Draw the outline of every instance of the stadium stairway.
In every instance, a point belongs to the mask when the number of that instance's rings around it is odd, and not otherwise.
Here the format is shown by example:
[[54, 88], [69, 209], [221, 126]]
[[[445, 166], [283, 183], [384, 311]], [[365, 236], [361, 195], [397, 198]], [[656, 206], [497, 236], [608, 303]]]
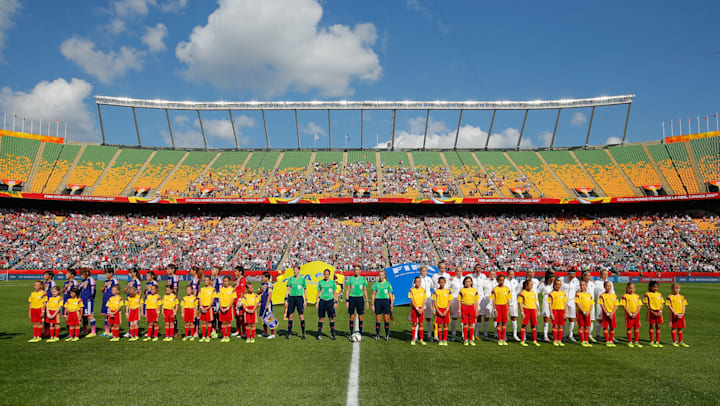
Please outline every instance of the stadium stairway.
[[186, 151], [177, 163], [176, 163], [170, 172], [165, 178], [158, 186], [155, 190], [156, 191], [161, 192], [164, 190], [165, 186], [173, 177], [185, 160], [190, 154], [189, 150], [187, 153]]
[[41, 160], [43, 152], [44, 154], [45, 145], [48, 143], [41, 142], [34, 160], [33, 163], [32, 168], [28, 176], [24, 190], [29, 191], [30, 187], [33, 183], [35, 179]]
[[115, 163], [122, 150], [122, 149], [118, 148], [114, 155], [112, 157], [96, 180], [92, 185], [88, 185], [89, 189], [87, 187], [83, 194], [88, 195], [93, 195], [95, 190], [108, 173]]
[[707, 188], [703, 180], [704, 178], [694, 152], [691, 146], [690, 142], [683, 142], [686, 149], [688, 155], [688, 159], [694, 172], [696, 180], [698, 184], [700, 192], [706, 192]]
[[660, 179], [663, 186], [668, 194], [677, 194], [681, 192], [673, 189], [665, 175], [660, 169], [656, 161], [645, 144], [642, 144], [643, 151], [645, 152], [652, 167], [655, 172]]
[[376, 171], [377, 181], [377, 196], [383, 196], [384, 194], [382, 178], [382, 176], [381, 161], [379, 152], [370, 152], [375, 154]]
[[615, 158], [608, 149], [603, 149], [608, 156], [611, 161], [627, 184], [629, 185], [635, 196], [642, 196], [643, 192], [636, 186], [633, 183], [619, 164]]
[[487, 169], [480, 160], [475, 152], [472, 152], [471, 155], [475, 162], [479, 167], [483, 173], [485, 173], [487, 177], [494, 186], [495, 188], [495, 193], [496, 193], [501, 197], [506, 197], [501, 188], [499, 187], [498, 186], [494, 180], [490, 178], [490, 173], [488, 173]]
[[[452, 169], [449, 164], [446, 157], [443, 152], [439, 152], [440, 157], [445, 167], [450, 175], [454, 178]], [[460, 186], [461, 185], [456, 185], [457, 193], [458, 196], [463, 198], [466, 197], [464, 192]]]
[[81, 144], [80, 148], [75, 157], [72, 163], [68, 169], [60, 182], [52, 192], [56, 194], [61, 194], [66, 187], [67, 183], [71, 176], [74, 172], [77, 165], [85, 151], [88, 144]]
[[584, 164], [581, 162], [572, 150], [568, 151], [572, 158], [576, 161], [578, 166], [581, 170], [588, 178], [592, 184], [594, 188], [595, 193], [599, 196], [609, 196], [600, 186], [597, 182], [593, 176], [591, 176]]
[[[210, 169], [220, 156], [221, 156], [222, 152], [217, 152], [208, 163], [198, 175], [196, 178], [191, 180], [191, 181], [195, 181], [196, 180], [194, 179], [204, 178], [209, 171]], [[192, 192], [187, 189], [185, 191]]]
[[156, 151], [152, 151], [143, 164], [131, 179], [120, 194], [122, 196], [131, 196], [133, 195], [132, 191], [135, 184], [138, 180], [147, 167], [154, 157], [158, 151], [154, 150]]
[[306, 168], [305, 175], [299, 191], [299, 196], [304, 196], [306, 191], [306, 186], [309, 179], [311, 179], [312, 173], [314, 172], [314, 168], [313, 163], [315, 162], [317, 151], [312, 151], [309, 162]]
[[[511, 164], [521, 175], [526, 177], [530, 179], [520, 168], [511, 158], [509, 154], [505, 151], [502, 151], [504, 155]], [[531, 191], [525, 191], [528, 193], [533, 197], [540, 197], [542, 194], [537, 187], [534, 182], [530, 181], [529, 183], [531, 184], [532, 192], [531, 194]]]

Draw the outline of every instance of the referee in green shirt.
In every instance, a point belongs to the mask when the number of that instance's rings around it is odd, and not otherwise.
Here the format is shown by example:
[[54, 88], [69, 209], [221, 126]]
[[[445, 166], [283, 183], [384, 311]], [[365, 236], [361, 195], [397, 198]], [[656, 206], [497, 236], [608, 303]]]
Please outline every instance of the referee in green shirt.
[[362, 334], [363, 328], [363, 318], [364, 312], [368, 305], [368, 301], [367, 288], [368, 284], [366, 279], [360, 275], [361, 270], [359, 266], [354, 266], [354, 275], [346, 279], [346, 285], [348, 288], [346, 291], [346, 306], [348, 310], [350, 321], [349, 320], [350, 335], [352, 335], [354, 331], [354, 327], [355, 313], [357, 313], [359, 322], [358, 325], [360, 334]]
[[386, 271], [380, 269], [378, 276], [378, 281], [375, 282], [372, 287], [372, 308], [376, 315], [376, 333], [375, 340], [379, 342], [380, 336], [379, 334], [381, 318], [384, 318], [385, 340], [389, 342], [390, 316], [392, 312], [394, 301], [394, 297], [391, 285], [387, 279]]
[[336, 313], [336, 309], [338, 301], [338, 286], [335, 281], [330, 279], [331, 272], [328, 268], [323, 271], [323, 279], [318, 282], [318, 287], [317, 291], [316, 304], [318, 311], [318, 333], [316, 339], [320, 340], [322, 336], [322, 331], [324, 319], [326, 316], [329, 318], [331, 334], [330, 339], [335, 341], [335, 327], [334, 320]]
[[286, 339], [290, 338], [292, 332], [293, 320], [295, 311], [297, 310], [301, 321], [302, 339], [306, 339], [305, 330], [304, 309], [307, 303], [307, 287], [305, 279], [300, 276], [300, 267], [296, 265], [293, 267], [294, 275], [287, 280], [286, 285], [287, 283], [285, 302], [287, 308], [286, 312], [286, 316], [288, 319], [288, 329]]

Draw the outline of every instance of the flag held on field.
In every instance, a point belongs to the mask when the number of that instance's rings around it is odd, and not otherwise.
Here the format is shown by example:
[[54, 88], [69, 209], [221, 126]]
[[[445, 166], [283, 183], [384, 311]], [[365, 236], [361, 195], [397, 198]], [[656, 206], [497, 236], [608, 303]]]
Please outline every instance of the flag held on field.
[[262, 318], [263, 323], [268, 327], [272, 329], [276, 328], [279, 323], [277, 319], [275, 317], [270, 307], [267, 307], [264, 312]]

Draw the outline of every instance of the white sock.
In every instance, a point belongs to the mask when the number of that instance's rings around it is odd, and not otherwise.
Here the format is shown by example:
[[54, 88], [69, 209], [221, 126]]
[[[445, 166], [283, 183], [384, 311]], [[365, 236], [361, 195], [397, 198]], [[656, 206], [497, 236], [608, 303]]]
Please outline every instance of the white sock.
[[596, 324], [598, 328], [597, 327], [598, 334], [597, 334], [599, 338], [600, 333], [598, 332], [602, 331], [602, 329], [601, 322], [596, 321]]
[[568, 337], [573, 337], [574, 333], [575, 323], [574, 321], [570, 321], [569, 324]]
[[476, 321], [474, 328], [474, 335], [479, 337], [481, 323], [477, 322]]
[[517, 337], [517, 320], [513, 320], [512, 322], [513, 336], [516, 337]]
[[589, 327], [589, 334], [587, 335], [591, 336], [593, 335], [594, 325], [596, 323], [592, 322], [591, 323]]
[[543, 335], [544, 333], [544, 338], [548, 338], [548, 334], [549, 330], [548, 331], [549, 323], [550, 322], [545, 322], [544, 324]]
[[452, 333], [452, 337], [455, 338], [456, 336], [457, 319], [452, 319], [451, 324]]
[[483, 333], [484, 337], [487, 337], [488, 333], [488, 321], [486, 318], [483, 322]]
[[426, 320], [426, 329], [427, 341], [429, 341], [432, 336], [433, 332], [432, 327], [433, 327], [432, 322], [431, 320]]

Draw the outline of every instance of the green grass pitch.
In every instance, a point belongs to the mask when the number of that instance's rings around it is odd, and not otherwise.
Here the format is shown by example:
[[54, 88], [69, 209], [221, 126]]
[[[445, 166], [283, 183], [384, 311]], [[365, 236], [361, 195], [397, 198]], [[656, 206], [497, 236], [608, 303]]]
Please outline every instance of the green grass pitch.
[[[0, 404], [213, 404], [340, 405], [345, 403], [352, 346], [345, 338], [348, 329], [347, 316], [342, 302], [336, 324], [342, 339], [315, 341], [316, 315], [313, 305], [307, 313], [308, 341], [297, 338], [268, 340], [259, 337], [254, 345], [234, 338], [231, 343], [165, 342], [109, 342], [104, 338], [81, 339], [78, 343], [27, 343], [32, 331], [27, 316], [27, 298], [31, 290], [31, 282], [9, 281], [0, 284]], [[682, 289], [689, 302], [685, 337], [691, 348], [673, 348], [670, 344], [670, 331], [666, 324], [661, 335], [665, 348], [626, 348], [623, 316], [618, 314], [620, 344], [615, 349], [597, 345], [588, 349], [572, 344], [560, 349], [544, 343], [540, 348], [524, 348], [512, 341], [508, 347], [499, 347], [493, 339], [468, 348], [452, 341], [448, 347], [409, 345], [410, 329], [407, 319], [408, 306], [397, 307], [390, 342], [372, 340], [374, 317], [369, 313], [365, 323], [366, 338], [360, 345], [359, 402], [365, 404], [718, 404], [720, 397], [720, 353], [717, 329], [720, 322], [720, 284], [685, 284]], [[643, 325], [641, 339], [647, 343], [647, 326]], [[661, 284], [663, 295], [669, 294], [669, 284]], [[281, 320], [279, 334], [285, 333], [286, 323]], [[282, 308], [276, 305], [276, 314], [281, 317]], [[293, 331], [300, 331], [297, 321]]]

